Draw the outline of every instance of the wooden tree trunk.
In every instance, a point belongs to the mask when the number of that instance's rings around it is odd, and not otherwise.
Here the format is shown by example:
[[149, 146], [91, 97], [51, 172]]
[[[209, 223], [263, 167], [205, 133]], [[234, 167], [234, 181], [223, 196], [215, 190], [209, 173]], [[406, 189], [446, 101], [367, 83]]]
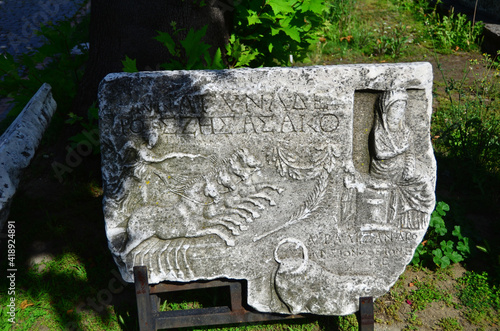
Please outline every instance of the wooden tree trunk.
[[208, 24], [207, 33], [203, 41], [213, 46], [214, 51], [226, 43], [229, 36], [229, 30], [232, 25], [232, 7], [217, 0], [205, 0], [206, 5], [200, 6], [201, 0], [91, 0], [90, 45], [89, 60], [79, 90], [75, 99], [73, 109], [74, 113], [85, 117], [90, 106], [97, 98], [98, 85], [105, 75], [112, 72], [121, 72], [123, 67], [121, 61], [127, 56], [137, 60], [137, 66], [139, 70], [158, 70], [160, 64], [168, 61], [170, 56], [165, 46], [153, 39], [157, 35], [157, 31], [165, 31], [173, 34], [171, 22], [176, 22], [178, 29], [185, 29], [184, 37], [190, 28], [199, 29]]

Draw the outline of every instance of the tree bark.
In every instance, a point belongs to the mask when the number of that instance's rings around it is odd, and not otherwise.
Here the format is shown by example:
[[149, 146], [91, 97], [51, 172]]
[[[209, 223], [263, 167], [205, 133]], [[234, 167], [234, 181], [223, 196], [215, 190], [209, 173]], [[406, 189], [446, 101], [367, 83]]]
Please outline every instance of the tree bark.
[[123, 67], [121, 62], [126, 56], [137, 60], [137, 69], [142, 70], [158, 70], [160, 64], [167, 62], [171, 57], [165, 46], [153, 38], [158, 35], [157, 31], [168, 32], [173, 36], [172, 21], [176, 22], [177, 29], [185, 29], [179, 35], [180, 39], [184, 38], [190, 28], [199, 29], [208, 24], [207, 33], [203, 41], [212, 46], [213, 51], [224, 46], [229, 37], [229, 31], [232, 24], [232, 7], [218, 0], [91, 0], [90, 43], [89, 58], [81, 84], [73, 105], [73, 113], [85, 117], [88, 109], [97, 98], [98, 85], [105, 75], [112, 72], [121, 72]]

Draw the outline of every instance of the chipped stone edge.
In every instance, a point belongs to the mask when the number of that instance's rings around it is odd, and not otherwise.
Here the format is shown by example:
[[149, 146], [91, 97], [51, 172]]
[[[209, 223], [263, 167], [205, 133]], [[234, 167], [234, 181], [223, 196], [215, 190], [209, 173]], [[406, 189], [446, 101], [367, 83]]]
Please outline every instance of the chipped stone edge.
[[31, 99], [18, 116], [0, 138], [0, 229], [2, 229], [7, 220], [12, 199], [15, 193], [21, 177], [23, 170], [28, 167], [57, 107], [56, 103], [51, 94], [52, 87], [45, 82]]

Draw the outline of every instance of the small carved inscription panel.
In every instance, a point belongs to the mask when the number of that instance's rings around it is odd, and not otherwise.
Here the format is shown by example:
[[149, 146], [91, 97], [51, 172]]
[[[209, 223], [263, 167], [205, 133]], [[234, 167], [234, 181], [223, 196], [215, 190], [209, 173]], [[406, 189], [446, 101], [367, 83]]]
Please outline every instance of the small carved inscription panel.
[[110, 74], [101, 83], [99, 95], [104, 190], [104, 210], [109, 246], [125, 280], [133, 282], [133, 265], [145, 265], [149, 268], [150, 282], [203, 280], [221, 278], [246, 279], [248, 283], [248, 304], [263, 312], [345, 315], [356, 311], [360, 295], [377, 297], [389, 290], [411, 259], [427, 228], [433, 207], [436, 166], [429, 137], [431, 109], [432, 69], [429, 63], [333, 66], [301, 68], [271, 68], [213, 71], [181, 71]]

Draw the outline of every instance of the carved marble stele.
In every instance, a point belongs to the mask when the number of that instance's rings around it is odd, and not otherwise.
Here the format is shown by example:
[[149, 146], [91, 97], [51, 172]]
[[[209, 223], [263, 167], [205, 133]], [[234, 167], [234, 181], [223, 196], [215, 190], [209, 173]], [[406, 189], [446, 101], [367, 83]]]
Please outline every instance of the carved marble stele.
[[245, 279], [248, 284], [248, 304], [262, 312], [342, 315], [356, 312], [360, 295], [378, 297], [389, 290], [410, 261], [427, 228], [435, 202], [434, 194], [436, 167], [430, 140], [432, 69], [429, 63], [329, 66], [298, 68], [269, 68], [214, 71], [176, 71], [109, 74], [100, 85], [100, 124], [105, 192], [104, 209], [109, 247], [126, 281], [133, 282], [133, 266], [144, 265], [149, 269], [150, 282], [207, 280], [220, 278]]

